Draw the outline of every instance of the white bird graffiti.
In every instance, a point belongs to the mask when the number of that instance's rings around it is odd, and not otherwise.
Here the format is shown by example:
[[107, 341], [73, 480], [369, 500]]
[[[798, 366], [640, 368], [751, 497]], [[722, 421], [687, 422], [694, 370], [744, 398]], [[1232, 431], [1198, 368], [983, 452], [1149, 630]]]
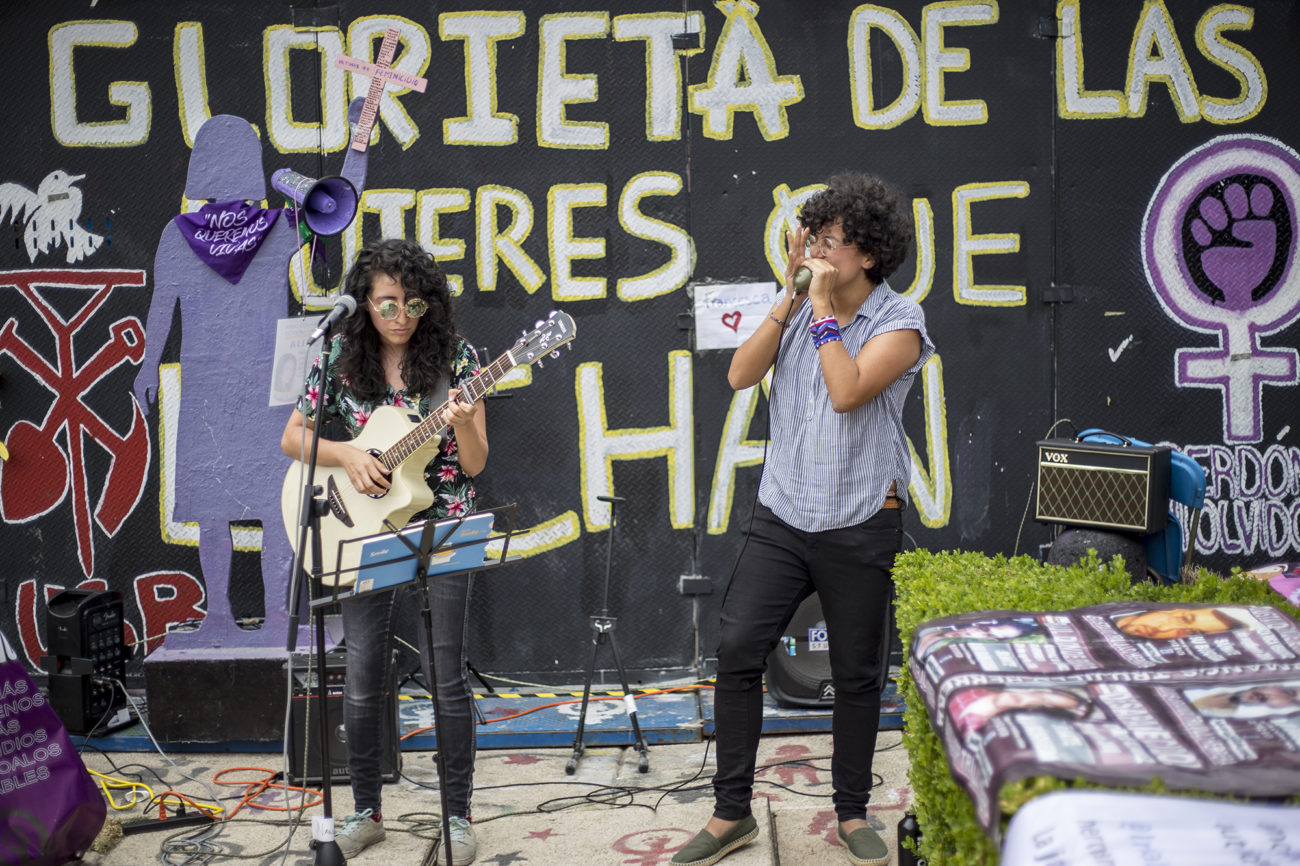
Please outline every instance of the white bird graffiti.
[[14, 224], [25, 219], [24, 240], [29, 259], [34, 262], [38, 253], [43, 254], [66, 245], [66, 262], [72, 264], [96, 251], [104, 241], [103, 236], [91, 232], [78, 223], [82, 207], [82, 191], [73, 185], [86, 175], [70, 175], [60, 169], [47, 174], [34, 193], [18, 183], [0, 183], [0, 224], [8, 217]]

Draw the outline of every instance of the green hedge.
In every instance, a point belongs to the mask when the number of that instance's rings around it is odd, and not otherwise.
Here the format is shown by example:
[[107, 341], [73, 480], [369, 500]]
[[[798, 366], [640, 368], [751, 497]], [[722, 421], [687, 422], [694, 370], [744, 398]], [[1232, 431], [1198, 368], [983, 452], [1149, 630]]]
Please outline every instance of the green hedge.
[[[905, 654], [899, 688], [905, 702], [905, 742], [910, 758], [910, 778], [921, 835], [921, 853], [933, 866], [997, 866], [998, 850], [978, 825], [970, 796], [952, 779], [939, 738], [932, 729], [921, 698], [907, 670], [911, 638], [918, 625], [933, 618], [967, 612], [1006, 609], [1032, 612], [1070, 609], [1110, 601], [1135, 600], [1167, 602], [1267, 604], [1300, 618], [1300, 609], [1291, 606], [1264, 581], [1239, 577], [1226, 578], [1202, 570], [1192, 582], [1173, 585], [1131, 584], [1118, 555], [1106, 566], [1093, 557], [1073, 567], [1043, 565], [1027, 556], [1010, 559], [970, 552], [932, 552], [917, 550], [899, 556], [894, 571], [897, 594], [897, 624]], [[1071, 786], [1062, 780], [1042, 776], [1009, 784], [1000, 791], [1004, 822], [1021, 805], [1038, 794]], [[1142, 790], [1164, 792], [1157, 780]]]

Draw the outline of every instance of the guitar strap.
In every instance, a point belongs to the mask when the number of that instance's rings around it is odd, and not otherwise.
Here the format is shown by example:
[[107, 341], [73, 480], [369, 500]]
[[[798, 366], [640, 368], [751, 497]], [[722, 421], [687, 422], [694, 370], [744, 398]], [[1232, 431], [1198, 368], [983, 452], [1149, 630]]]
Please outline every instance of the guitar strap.
[[443, 374], [439, 381], [437, 389], [435, 393], [436, 399], [431, 407], [431, 409], [441, 405], [446, 401], [446, 396], [451, 387], [450, 380], [450, 371]]

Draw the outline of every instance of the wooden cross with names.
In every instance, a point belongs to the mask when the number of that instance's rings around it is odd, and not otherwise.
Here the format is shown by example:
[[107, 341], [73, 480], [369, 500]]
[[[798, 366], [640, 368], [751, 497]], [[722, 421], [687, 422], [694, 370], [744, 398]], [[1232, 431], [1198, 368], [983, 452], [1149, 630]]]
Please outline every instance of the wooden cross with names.
[[398, 28], [390, 27], [386, 31], [374, 64], [345, 55], [337, 57], [334, 65], [349, 71], [369, 76], [371, 80], [357, 128], [351, 140], [351, 148], [363, 152], [367, 149], [381, 98], [387, 82], [392, 81], [423, 94], [427, 84], [426, 79], [392, 69], [390, 65], [395, 53], [400, 33]]

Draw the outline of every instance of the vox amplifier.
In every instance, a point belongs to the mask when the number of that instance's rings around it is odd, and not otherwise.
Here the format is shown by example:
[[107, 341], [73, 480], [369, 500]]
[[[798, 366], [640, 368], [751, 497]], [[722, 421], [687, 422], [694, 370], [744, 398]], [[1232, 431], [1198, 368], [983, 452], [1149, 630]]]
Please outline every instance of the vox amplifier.
[[1162, 531], [1167, 523], [1171, 453], [1170, 447], [1081, 441], [1070, 439], [1038, 440], [1036, 519], [1040, 521], [1103, 528], [1147, 534]]

